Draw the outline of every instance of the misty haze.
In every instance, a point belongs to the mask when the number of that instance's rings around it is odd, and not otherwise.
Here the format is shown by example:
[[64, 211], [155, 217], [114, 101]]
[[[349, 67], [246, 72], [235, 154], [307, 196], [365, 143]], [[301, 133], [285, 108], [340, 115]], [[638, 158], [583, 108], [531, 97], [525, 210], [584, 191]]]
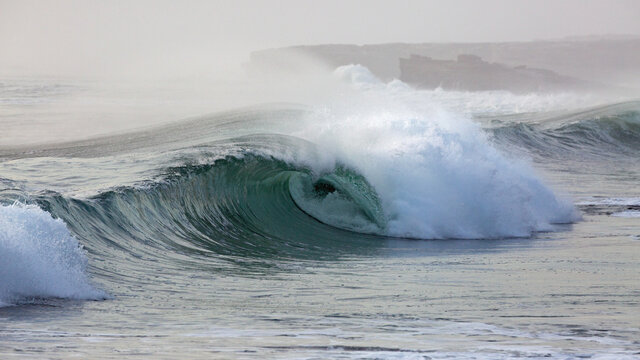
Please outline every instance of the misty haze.
[[640, 331], [640, 71], [640, 2], [628, 0], [342, 1], [197, 1], [0, 0], [0, 358], [303, 359], [639, 359]]

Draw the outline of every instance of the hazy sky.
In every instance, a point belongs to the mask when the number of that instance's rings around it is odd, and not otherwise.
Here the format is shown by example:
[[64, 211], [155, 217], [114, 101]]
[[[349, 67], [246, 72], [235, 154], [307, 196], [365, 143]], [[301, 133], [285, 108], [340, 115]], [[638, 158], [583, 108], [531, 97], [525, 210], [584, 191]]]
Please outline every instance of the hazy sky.
[[241, 62], [251, 50], [301, 44], [339, 43], [424, 42], [452, 42], [505, 41], [543, 39], [592, 34], [640, 34], [640, 1], [534, 0], [381, 1], [377, 0], [357, 1], [305, 1], [299, 0], [257, 1], [96, 1], [92, 0], [56, 1], [0, 0], [0, 65], [4, 71], [51, 73], [85, 73], [106, 72], [130, 68], [176, 69], [182, 67], [223, 67]]

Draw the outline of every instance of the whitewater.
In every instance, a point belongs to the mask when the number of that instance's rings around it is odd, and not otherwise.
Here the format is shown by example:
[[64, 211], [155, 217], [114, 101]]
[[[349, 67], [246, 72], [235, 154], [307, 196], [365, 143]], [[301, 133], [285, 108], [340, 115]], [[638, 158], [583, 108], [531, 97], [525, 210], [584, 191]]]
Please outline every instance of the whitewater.
[[[0, 123], [5, 128], [0, 154], [0, 357], [38, 358], [42, 356], [104, 358], [124, 356], [200, 358], [445, 358], [476, 359], [547, 358], [632, 359], [640, 357], [640, 316], [638, 311], [640, 261], [640, 101], [571, 93], [515, 95], [505, 92], [466, 92], [415, 89], [397, 80], [384, 83], [359, 64], [340, 67], [321, 81], [330, 94], [314, 102], [273, 102], [160, 121], [155, 124], [52, 142], [23, 125], [33, 120], [54, 127], [67, 112], [51, 117], [56, 105], [91, 91], [91, 85], [45, 79], [8, 79], [0, 83]], [[83, 107], [77, 121], [88, 115]]]

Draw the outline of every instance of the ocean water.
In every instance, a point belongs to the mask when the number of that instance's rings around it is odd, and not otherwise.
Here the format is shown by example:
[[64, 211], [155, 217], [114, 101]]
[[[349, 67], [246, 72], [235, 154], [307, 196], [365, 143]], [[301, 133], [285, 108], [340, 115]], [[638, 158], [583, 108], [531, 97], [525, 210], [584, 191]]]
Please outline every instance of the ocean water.
[[[90, 84], [48, 79], [7, 79], [0, 81], [0, 290], [0, 358], [139, 358], [426, 359], [640, 359], [640, 101], [573, 94], [515, 95], [504, 92], [472, 93], [414, 89], [398, 81], [382, 83], [361, 66], [345, 66], [329, 76], [341, 84], [333, 98], [315, 103], [271, 103], [241, 107], [115, 131], [97, 119], [90, 105], [72, 111], [58, 105], [91, 89]], [[124, 106], [110, 115], [117, 117], [130, 109]]]

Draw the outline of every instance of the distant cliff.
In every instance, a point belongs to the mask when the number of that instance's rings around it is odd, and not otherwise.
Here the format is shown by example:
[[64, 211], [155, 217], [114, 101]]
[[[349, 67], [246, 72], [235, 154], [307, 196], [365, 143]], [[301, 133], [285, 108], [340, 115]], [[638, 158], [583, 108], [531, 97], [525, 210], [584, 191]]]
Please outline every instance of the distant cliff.
[[503, 64], [489, 63], [474, 55], [463, 54], [458, 56], [456, 61], [452, 60], [436, 60], [426, 56], [412, 55], [408, 58], [399, 58], [400, 74], [400, 79], [405, 82], [423, 88], [439, 88], [457, 90], [479, 91], [490, 90], [507, 90], [515, 93], [528, 92], [540, 92], [557, 91], [588, 88], [593, 85], [577, 79], [560, 75], [550, 70], [531, 68], [524, 66], [510, 67]]
[[401, 77], [400, 58], [409, 58], [413, 55], [426, 56], [434, 59], [455, 60], [459, 55], [468, 54], [480, 57], [489, 63], [498, 63], [510, 67], [524, 65], [529, 68], [545, 69], [568, 77], [617, 86], [640, 87], [640, 38], [636, 37], [588, 37], [587, 38], [546, 41], [491, 43], [439, 43], [407, 44], [401, 43], [369, 45], [331, 45], [301, 46], [257, 51], [252, 53], [249, 68], [275, 63], [284, 66], [289, 66], [288, 53], [292, 51], [318, 60], [333, 67], [348, 64], [362, 64], [383, 80]]

